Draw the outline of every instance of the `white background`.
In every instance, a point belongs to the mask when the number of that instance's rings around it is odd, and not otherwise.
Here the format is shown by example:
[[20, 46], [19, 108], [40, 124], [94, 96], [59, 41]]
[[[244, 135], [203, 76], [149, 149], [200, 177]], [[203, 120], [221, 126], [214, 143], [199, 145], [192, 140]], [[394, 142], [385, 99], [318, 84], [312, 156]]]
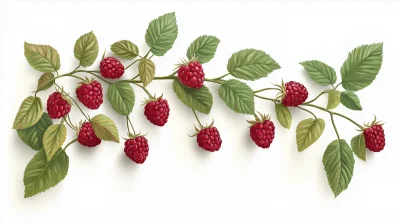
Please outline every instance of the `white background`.
[[[399, 15], [400, 5], [392, 2], [370, 3], [344, 2], [323, 4], [316, 2], [255, 2], [233, 3], [229, 1], [217, 3], [210, 1], [195, 3], [153, 1], [146, 4], [124, 2], [120, 3], [66, 1], [62, 3], [38, 2], [34, 3], [3, 1], [0, 6], [1, 15], [0, 52], [1, 101], [0, 198], [0, 223], [256, 223], [400, 223], [399, 206], [400, 194], [398, 133], [398, 102], [400, 46]], [[156, 81], [148, 87], [152, 93], [162, 94], [170, 101], [171, 113], [167, 125], [162, 128], [153, 126], [145, 119], [140, 101], [146, 96], [140, 89], [135, 88], [137, 102], [131, 117], [137, 129], [149, 134], [150, 154], [145, 164], [138, 166], [125, 157], [122, 144], [103, 142], [98, 148], [91, 149], [74, 145], [67, 149], [70, 160], [70, 168], [66, 179], [49, 191], [24, 200], [23, 171], [35, 152], [21, 142], [11, 125], [21, 102], [35, 89], [40, 73], [30, 67], [23, 55], [23, 41], [52, 45], [61, 54], [61, 73], [69, 72], [78, 65], [73, 55], [73, 46], [78, 36], [93, 30], [98, 38], [101, 52], [114, 42], [123, 39], [129, 39], [138, 45], [142, 53], [148, 50], [144, 40], [145, 30], [152, 19], [171, 11], [176, 11], [179, 29], [179, 34], [174, 46], [164, 57], [154, 57], [158, 76], [170, 74], [174, 63], [185, 56], [187, 47], [199, 35], [208, 34], [217, 36], [221, 41], [214, 59], [203, 67], [208, 78], [225, 75], [227, 61], [232, 53], [245, 48], [263, 49], [283, 67], [266, 78], [249, 84], [256, 89], [266, 87], [281, 80], [296, 80], [306, 84], [312, 98], [324, 89], [311, 81], [298, 63], [305, 60], [318, 59], [334, 67], [338, 72], [349, 51], [362, 44], [384, 42], [384, 62], [379, 75], [370, 87], [358, 92], [364, 111], [352, 112], [341, 106], [336, 110], [345, 113], [360, 123], [373, 119], [374, 114], [385, 121], [386, 149], [378, 154], [367, 153], [367, 163], [356, 158], [354, 175], [348, 189], [335, 199], [328, 185], [322, 162], [322, 156], [327, 145], [336, 138], [327, 114], [315, 111], [318, 116], [325, 118], [326, 126], [323, 136], [313, 145], [302, 153], [297, 152], [295, 140], [295, 124], [311, 115], [293, 108], [294, 123], [290, 131], [277, 124], [272, 103], [256, 100], [257, 111], [273, 114], [272, 118], [277, 126], [276, 137], [270, 149], [257, 148], [250, 139], [246, 120], [252, 117], [231, 112], [218, 97], [216, 85], [208, 84], [214, 96], [214, 104], [210, 115], [201, 115], [201, 120], [208, 123], [214, 118], [223, 140], [220, 152], [208, 153], [198, 148], [195, 139], [186, 136], [193, 133], [195, 120], [190, 110], [177, 99], [172, 90], [170, 81]], [[121, 135], [125, 135], [124, 119], [112, 111], [106, 100], [99, 111], [90, 111], [91, 116], [102, 112], [112, 117], [118, 125]], [[337, 118], [340, 135], [348, 141], [357, 134], [354, 126], [344, 120]], [[64, 78], [57, 81], [74, 95], [77, 80]], [[70, 113], [77, 123], [82, 117], [76, 108]], [[128, 70], [123, 77], [134, 77], [137, 67]], [[51, 92], [39, 93], [44, 102]], [[317, 103], [324, 106], [327, 100], [323, 96]], [[69, 131], [67, 141], [74, 137], [74, 133]], [[93, 67], [98, 67], [100, 56]]]

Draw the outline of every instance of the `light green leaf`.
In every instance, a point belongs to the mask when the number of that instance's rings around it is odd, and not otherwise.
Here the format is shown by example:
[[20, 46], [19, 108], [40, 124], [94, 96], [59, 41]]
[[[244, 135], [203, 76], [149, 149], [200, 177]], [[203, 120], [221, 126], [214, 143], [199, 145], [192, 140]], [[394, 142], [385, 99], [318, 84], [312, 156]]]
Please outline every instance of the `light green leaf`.
[[54, 83], [54, 75], [52, 73], [48, 72], [46, 73], [44, 73], [39, 79], [37, 87], [37, 90], [40, 91], [46, 90], [50, 88]]
[[137, 45], [133, 44], [131, 41], [127, 40], [121, 40], [111, 45], [111, 51], [120, 57], [124, 59], [130, 60], [138, 56], [139, 52]]
[[63, 149], [59, 149], [55, 156], [48, 162], [47, 157], [45, 151], [43, 150], [38, 151], [31, 161], [28, 164], [24, 172], [25, 198], [33, 196], [37, 194], [45, 191], [50, 188], [55, 186], [65, 178], [67, 174], [69, 166], [69, 158]]
[[343, 190], [347, 189], [347, 188], [353, 176], [354, 164], [355, 163], [353, 154], [349, 146], [344, 139], [339, 140], [335, 140], [329, 144], [323, 156], [323, 161], [324, 167], [328, 180], [330, 186], [336, 198]]
[[43, 106], [40, 98], [31, 96], [28, 96], [22, 103], [17, 114], [13, 124], [13, 129], [25, 129], [30, 127], [37, 123], [38, 121], [41, 117], [43, 113]]
[[89, 32], [81, 36], [76, 42], [74, 48], [74, 55], [76, 59], [80, 61], [80, 65], [84, 67], [88, 67], [92, 65], [96, 59], [98, 55], [99, 50], [97, 38], [93, 32]]
[[318, 119], [309, 118], [302, 121], [298, 124], [296, 131], [296, 140], [299, 153], [300, 152], [301, 152], [317, 141], [319, 139], [323, 132], [325, 127], [325, 123], [323, 119], [318, 118]]
[[175, 15], [175, 12], [165, 14], [150, 22], [146, 32], [145, 39], [147, 44], [150, 48], [150, 50], [154, 55], [159, 56], [163, 56], [167, 51], [171, 49], [177, 37], [178, 32], [178, 28]]
[[26, 42], [24, 44], [24, 53], [27, 60], [30, 65], [35, 69], [41, 72], [52, 72], [56, 71], [60, 69], [60, 58], [58, 53], [55, 49], [50, 46], [46, 45], [40, 45], [30, 44]]
[[352, 52], [350, 52], [347, 59], [344, 63], [341, 68], [342, 84], [343, 88], [350, 91], [357, 91], [362, 89], [370, 85], [376, 77], [381, 67], [382, 61], [383, 47], [383, 43], [376, 43], [378, 44], [363, 45], [354, 49]]
[[273, 71], [280, 68], [279, 64], [266, 53], [260, 50], [252, 49], [245, 49], [238, 52], [234, 53], [231, 57], [228, 62], [227, 68], [230, 74], [235, 77], [240, 79], [249, 80], [255, 80], [261, 78], [266, 77]]
[[290, 129], [292, 122], [292, 116], [288, 108], [286, 107], [282, 104], [275, 104], [275, 108], [277, 119], [282, 126], [288, 129]]
[[213, 36], [204, 35], [197, 38], [197, 39], [193, 41], [187, 50], [186, 56], [190, 59], [194, 56], [198, 58], [196, 59], [202, 64], [209, 62], [214, 56], [220, 41], [217, 37]]
[[118, 113], [122, 115], [128, 115], [132, 112], [135, 102], [135, 95], [133, 90], [129, 83], [125, 82], [119, 82], [121, 81], [113, 83], [109, 86], [107, 94], [107, 97], [113, 109]]
[[150, 60], [146, 58], [142, 58], [139, 63], [139, 72], [140, 78], [142, 82], [144, 87], [145, 87], [150, 83], [151, 83], [154, 78], [155, 72], [155, 64]]
[[336, 73], [334, 69], [328, 65], [320, 61], [314, 60], [310, 60], [312, 61], [305, 61], [300, 63], [304, 68], [307, 72], [310, 78], [317, 83], [323, 86], [332, 85], [337, 82], [336, 81], [337, 77], [336, 78]]
[[354, 92], [349, 91], [345, 91], [341, 93], [340, 100], [343, 105], [348, 108], [352, 110], [362, 110], [362, 109], [359, 98], [357, 96]]
[[114, 122], [108, 117], [102, 114], [98, 114], [91, 119], [90, 122], [94, 130], [96, 136], [102, 140], [111, 141], [113, 141], [119, 143], [119, 135], [118, 130]]
[[17, 130], [18, 135], [21, 140], [30, 147], [35, 150], [39, 150], [43, 148], [43, 137], [44, 133], [47, 129], [53, 123], [52, 120], [47, 113], [43, 113], [42, 117], [39, 120], [36, 124], [26, 129]]
[[329, 90], [328, 93], [328, 100], [327, 109], [334, 109], [338, 106], [340, 102], [341, 92], [336, 90]]
[[365, 138], [363, 134], [360, 134], [352, 138], [351, 142], [351, 146], [354, 153], [357, 157], [364, 161], [366, 161], [366, 149]]
[[183, 103], [189, 107], [202, 113], [208, 114], [211, 110], [213, 102], [213, 99], [211, 93], [208, 88], [204, 85], [199, 89], [189, 88], [185, 85], [181, 84], [179, 80], [175, 79], [173, 83], [173, 89], [177, 96]]
[[247, 114], [254, 114], [254, 94], [252, 89], [246, 84], [237, 80], [232, 79], [224, 82], [220, 86], [219, 91], [219, 95], [229, 108], [234, 111], [238, 113]]
[[45, 132], [43, 138], [43, 144], [45, 152], [47, 156], [47, 160], [48, 158], [49, 162], [58, 150], [63, 144], [65, 142], [67, 133], [66, 132], [66, 128], [64, 124], [52, 124]]

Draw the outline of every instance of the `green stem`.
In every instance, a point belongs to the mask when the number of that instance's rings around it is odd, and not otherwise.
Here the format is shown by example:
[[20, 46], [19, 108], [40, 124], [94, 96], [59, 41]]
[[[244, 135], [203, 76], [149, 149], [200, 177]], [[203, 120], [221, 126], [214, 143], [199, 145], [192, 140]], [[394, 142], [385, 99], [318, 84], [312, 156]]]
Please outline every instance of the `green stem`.
[[317, 117], [314, 113], [309, 110], [306, 109], [299, 106], [298, 107], [298, 108], [309, 113], [313, 115], [316, 120], [317, 118]]
[[331, 113], [330, 115], [332, 124], [336, 133], [338, 140], [340, 140], [340, 137], [336, 126], [334, 120], [333, 114]]
[[136, 133], [132, 123], [128, 115], [126, 116], [128, 121], [129, 121], [131, 127], [134, 133], [135, 136], [136, 134]]
[[71, 72], [73, 73], [80, 68], [80, 65], [79, 65]]
[[134, 80], [138, 77], [139, 77], [140, 74], [137, 75], [130, 80]]
[[153, 53], [149, 58], [149, 61], [154, 55]]
[[80, 72], [85, 73], [91, 74], [92, 75], [106, 83], [110, 85], [112, 84], [112, 83], [108, 81], [96, 74], [94, 73], [98, 71], [89, 71], [81, 70], [77, 70], [76, 73]]
[[78, 139], [76, 138], [74, 139], [67, 144], [64, 148], [63, 150], [65, 151], [71, 144], [75, 143]]
[[266, 97], [260, 96], [256, 94], [253, 95], [256, 97], [262, 99], [271, 101], [277, 103], [279, 102], [279, 100]]
[[258, 90], [254, 91], [254, 93], [257, 93], [269, 90], [276, 90], [281, 91], [281, 89], [277, 88], [265, 88]]
[[136, 60], [131, 63], [131, 64], [124, 68], [126, 69], [123, 70], [126, 70], [137, 62], [141, 60], [139, 59]]
[[160, 77], [154, 77], [155, 80], [171, 80], [176, 78], [172, 76], [162, 76]]
[[203, 128], [203, 127], [199, 119], [195, 110], [193, 108], [192, 110], [194, 115], [200, 127]]
[[312, 101], [305, 102], [305, 104], [307, 104], [311, 103], [315, 101], [321, 96], [327, 93], [328, 91], [329, 90], [324, 90], [326, 91], [321, 92], [318, 96], [311, 100]]
[[71, 99], [81, 112], [84, 117], [88, 120], [89, 120], [89, 118], [83, 111], [74, 99], [70, 96], [69, 95], [69, 94], [64, 91], [59, 85], [55, 83], [55, 87], [56, 86], [67, 96], [68, 96], [69, 99]]
[[219, 84], [223, 84], [223, 81], [225, 80], [219, 80], [209, 79], [205, 78], [205, 81]]
[[147, 95], [151, 98], [153, 98], [153, 97], [146, 88], [138, 84], [133, 82], [133, 84], [143, 89]]
[[126, 124], [128, 132], [128, 136], [129, 135], [131, 134], [129, 124], [129, 119], [127, 115], [126, 118]]
[[229, 73], [226, 74], [221, 76], [213, 79], [211, 80], [220, 80], [229, 75], [231, 74]]
[[75, 127], [73, 127], [69, 122], [67, 118], [66, 120], [66, 116], [64, 117], [63, 118], [63, 122], [64, 120], [66, 124], [72, 129], [76, 131], [77, 131]]
[[341, 81], [340, 83], [338, 83], [334, 89], [336, 90], [342, 83]]
[[151, 49], [150, 49], [143, 58], [147, 58], [147, 57], [151, 51]]

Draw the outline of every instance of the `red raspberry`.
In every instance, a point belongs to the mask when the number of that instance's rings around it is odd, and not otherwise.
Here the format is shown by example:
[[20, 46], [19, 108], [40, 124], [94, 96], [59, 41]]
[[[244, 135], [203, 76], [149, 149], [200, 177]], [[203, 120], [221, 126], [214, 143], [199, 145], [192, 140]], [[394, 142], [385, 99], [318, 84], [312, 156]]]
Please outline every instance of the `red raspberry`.
[[208, 151], [212, 152], [217, 151], [220, 149], [222, 142], [218, 129], [215, 127], [210, 127], [200, 130], [200, 131], [197, 135], [197, 142], [200, 147]]
[[306, 88], [301, 84], [297, 82], [291, 81], [286, 83], [285, 82], [285, 86], [286, 92], [285, 90], [285, 95], [282, 101], [282, 104], [286, 106], [292, 106], [296, 107], [301, 104], [305, 102], [308, 97], [308, 92]]
[[49, 97], [47, 101], [47, 109], [49, 116], [53, 119], [57, 119], [63, 117], [68, 114], [71, 110], [71, 106], [69, 102], [63, 98], [63, 96], [58, 92], [53, 92]]
[[82, 83], [76, 90], [77, 97], [81, 103], [82, 102], [88, 108], [93, 110], [98, 109], [103, 102], [103, 97], [102, 88], [101, 84], [97, 81], [96, 82], [95, 80], [87, 83]]
[[146, 104], [144, 111], [144, 113], [148, 120], [155, 125], [159, 126], [163, 126], [167, 123], [169, 115], [170, 107], [169, 109], [168, 101], [160, 97], [157, 99], [152, 100]]
[[121, 63], [120, 61], [113, 57], [107, 57], [102, 60], [100, 64], [100, 73], [101, 73], [103, 77], [113, 79], [120, 78], [124, 73], [124, 67]]
[[252, 139], [256, 144], [258, 146], [262, 148], [269, 148], [271, 143], [272, 143], [275, 135], [275, 127], [272, 121], [268, 120], [263, 120], [265, 121], [255, 123], [255, 124], [250, 127], [250, 135]]
[[178, 71], [178, 77], [181, 83], [189, 87], [190, 88], [197, 88], [195, 89], [201, 88], [204, 82], [204, 79], [205, 75], [203, 71], [202, 65], [197, 61], [193, 61], [185, 65], [181, 65]]
[[382, 125], [374, 125], [369, 128], [365, 129], [363, 133], [365, 138], [366, 146], [370, 151], [375, 152], [379, 152], [384, 149], [385, 143], [385, 136], [384, 131], [382, 127]]
[[130, 158], [133, 161], [138, 164], [143, 164], [148, 156], [149, 148], [147, 139], [143, 136], [139, 136], [132, 139], [129, 139], [125, 141], [125, 145], [124, 150], [126, 154], [126, 156]]
[[94, 147], [100, 144], [101, 142], [101, 140], [96, 136], [94, 131], [90, 122], [84, 122], [79, 131], [78, 138], [78, 142], [83, 145], [89, 147]]

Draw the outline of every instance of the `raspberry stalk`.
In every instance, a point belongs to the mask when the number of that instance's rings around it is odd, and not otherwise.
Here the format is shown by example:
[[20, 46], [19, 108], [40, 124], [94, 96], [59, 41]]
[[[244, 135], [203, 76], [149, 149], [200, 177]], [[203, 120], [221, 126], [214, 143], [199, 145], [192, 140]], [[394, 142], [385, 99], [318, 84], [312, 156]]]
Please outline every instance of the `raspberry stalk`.
[[65, 94], [66, 94], [66, 97], [67, 95], [69, 99], [71, 99], [81, 112], [84, 117], [88, 120], [90, 120], [89, 118], [83, 111], [74, 99], [67, 94], [58, 84], [54, 83], [55, 86]]

